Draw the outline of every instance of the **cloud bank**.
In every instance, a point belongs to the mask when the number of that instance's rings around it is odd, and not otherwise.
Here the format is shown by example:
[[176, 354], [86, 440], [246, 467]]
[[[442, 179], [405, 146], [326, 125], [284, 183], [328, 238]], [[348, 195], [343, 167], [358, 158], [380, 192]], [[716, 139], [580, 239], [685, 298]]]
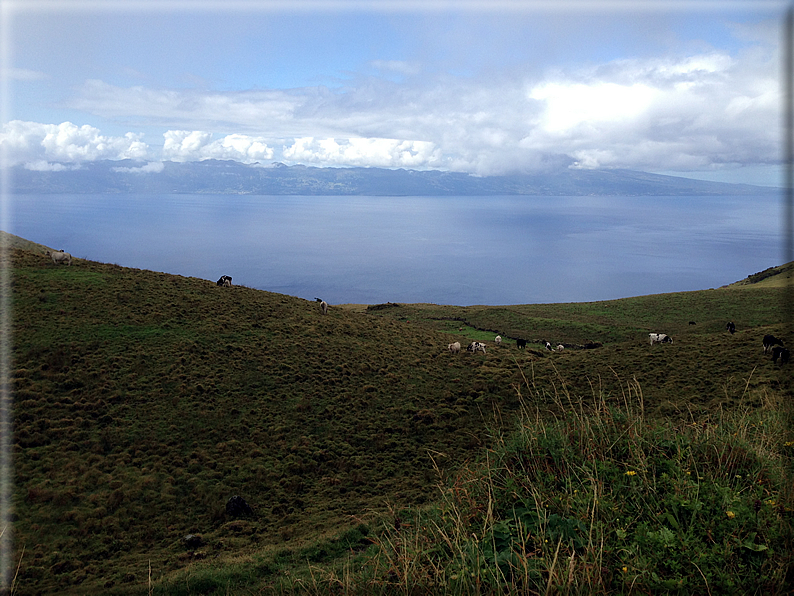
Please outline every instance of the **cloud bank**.
[[112, 170], [117, 172], [146, 174], [149, 173], [158, 173], [163, 171], [165, 166], [164, 166], [163, 162], [150, 162], [145, 165], [138, 167], [120, 167], [112, 168]]
[[15, 120], [3, 125], [0, 135], [0, 148], [11, 165], [18, 163], [37, 163], [48, 162], [77, 163], [102, 159], [145, 159], [151, 149], [140, 140], [142, 135], [130, 132], [121, 137], [112, 137], [104, 135], [97, 129], [88, 125], [78, 126], [70, 122], [58, 124], [45, 124]]
[[295, 163], [331, 165], [362, 165], [380, 167], [426, 168], [443, 165], [441, 151], [431, 142], [375, 138], [329, 139], [316, 139], [312, 137], [297, 138], [292, 145], [284, 148], [282, 154], [284, 160]]
[[228, 135], [221, 139], [212, 141], [212, 133], [201, 131], [186, 131], [176, 130], [165, 132], [162, 153], [162, 159], [180, 162], [208, 159], [219, 159], [239, 161], [245, 163], [249, 163], [271, 159], [274, 153], [263, 138], [259, 137], [255, 138], [239, 134]]
[[163, 130], [161, 142], [136, 131], [112, 137], [91, 126], [70, 123], [46, 124], [16, 120], [3, 125], [0, 142], [8, 163], [42, 168], [51, 163], [74, 164], [97, 159], [132, 159], [151, 162], [229, 159], [247, 163], [277, 161], [325, 166], [368, 166], [450, 170], [485, 175], [537, 170], [551, 164], [582, 168], [626, 168], [642, 170], [708, 171], [739, 166], [780, 163], [781, 96], [778, 53], [774, 44], [759, 45], [735, 54], [714, 50], [679, 57], [612, 60], [582, 68], [483, 79], [445, 74], [423, 75], [415, 63], [381, 61], [372, 65], [381, 71], [398, 72], [403, 78], [398, 82], [377, 76], [355, 76], [337, 88], [318, 86], [286, 90], [257, 90], [228, 92], [119, 86], [89, 79], [68, 102], [68, 107], [102, 119], [143, 123], [142, 128]]

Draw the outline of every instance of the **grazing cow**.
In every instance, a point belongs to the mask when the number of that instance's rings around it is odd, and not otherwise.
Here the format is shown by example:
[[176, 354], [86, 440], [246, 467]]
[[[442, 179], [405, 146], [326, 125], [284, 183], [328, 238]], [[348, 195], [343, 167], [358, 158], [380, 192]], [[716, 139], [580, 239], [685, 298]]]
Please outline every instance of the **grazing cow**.
[[486, 352], [486, 346], [483, 342], [472, 341], [467, 348], [467, 352], [468, 351], [475, 353], [481, 350], [484, 355]]
[[774, 336], [769, 334], [766, 334], [763, 339], [763, 350], [765, 354], [772, 350], [773, 346], [782, 346], [784, 345], [782, 341]]
[[652, 345], [655, 343], [674, 343], [671, 337], [665, 334], [655, 333], [649, 333], [650, 343]]
[[315, 300], [319, 303], [320, 307], [321, 310], [323, 314], [327, 314], [328, 310], [328, 304], [323, 300], [319, 298], [315, 298]]
[[65, 263], [70, 266], [71, 265], [72, 257], [70, 253], [67, 253], [61, 249], [60, 251], [56, 251], [52, 252], [47, 251], [47, 256], [51, 256], [53, 263], [57, 265], [61, 263]]
[[696, 322], [694, 321], [689, 321], [689, 325], [696, 325]]
[[231, 287], [232, 276], [222, 275], [220, 279], [216, 282], [216, 285], [222, 287]]
[[460, 353], [461, 347], [461, 346], [460, 342], [455, 342], [450, 344], [449, 344], [448, 348], [451, 354], [456, 354]]
[[732, 322], [728, 322], [726, 325], [726, 330], [727, 330], [732, 334], [734, 334], [736, 330], [735, 324]]
[[516, 340], [517, 348], [521, 349], [522, 348], [526, 348], [527, 342], [525, 339], [520, 339], [520, 338]]
[[564, 345], [560, 344], [559, 344], [556, 349], [556, 351], [563, 351], [564, 349]]
[[553, 351], [552, 346], [549, 341], [544, 340], [543, 339], [541, 343], [542, 343], [546, 349], [546, 350]]
[[494, 343], [498, 345], [500, 345], [502, 341], [502, 339], [500, 335], [497, 335], [494, 340]]
[[777, 363], [777, 360], [780, 359], [780, 366], [789, 362], [790, 356], [789, 350], [782, 346], [774, 346], [772, 349], [772, 359], [774, 363]]

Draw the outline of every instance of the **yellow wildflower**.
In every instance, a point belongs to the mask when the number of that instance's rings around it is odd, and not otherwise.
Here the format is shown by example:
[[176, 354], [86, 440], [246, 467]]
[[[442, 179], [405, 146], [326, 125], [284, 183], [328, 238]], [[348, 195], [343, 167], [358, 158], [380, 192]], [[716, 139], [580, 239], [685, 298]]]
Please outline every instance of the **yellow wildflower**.
[[622, 566], [622, 571], [625, 573], [629, 572], [628, 571], [628, 569], [625, 565], [623, 568]]
[[636, 471], [630, 470], [631, 471], [627, 471], [626, 474], [628, 476], [632, 476], [636, 475]]
[[732, 511], [727, 511], [726, 514], [729, 519], [734, 519], [735, 517], [735, 513]]

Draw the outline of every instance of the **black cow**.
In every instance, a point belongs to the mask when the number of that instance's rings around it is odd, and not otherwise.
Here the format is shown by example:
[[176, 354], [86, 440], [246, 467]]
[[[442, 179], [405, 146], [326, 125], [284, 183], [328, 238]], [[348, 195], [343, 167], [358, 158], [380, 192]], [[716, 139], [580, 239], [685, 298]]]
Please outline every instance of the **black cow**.
[[785, 347], [781, 346], [774, 346], [772, 349], [772, 359], [774, 363], [777, 363], [777, 360], [780, 359], [780, 364], [782, 365], [788, 363], [790, 358], [790, 353]]
[[772, 350], [773, 346], [782, 346], [784, 345], [782, 341], [771, 334], [766, 334], [763, 339], [763, 350], [765, 354]]
[[230, 287], [231, 287], [232, 283], [231, 285], [232, 278], [231, 276], [223, 275], [216, 283], [217, 286]]
[[238, 495], [234, 495], [226, 502], [226, 514], [233, 517], [252, 516], [254, 513], [252, 509], [245, 499]]
[[736, 329], [735, 324], [732, 322], [728, 322], [726, 325], [726, 329], [732, 334], [734, 334]]
[[527, 342], [525, 339], [518, 339], [516, 340], [517, 346], [517, 348], [526, 348]]

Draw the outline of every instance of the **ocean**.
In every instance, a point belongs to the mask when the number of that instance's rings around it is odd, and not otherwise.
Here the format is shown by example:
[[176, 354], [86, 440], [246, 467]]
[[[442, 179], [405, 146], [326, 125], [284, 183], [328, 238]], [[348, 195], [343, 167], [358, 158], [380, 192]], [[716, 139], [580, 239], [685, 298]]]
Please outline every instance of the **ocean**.
[[199, 195], [17, 195], [10, 201], [6, 231], [82, 258], [215, 281], [222, 275], [232, 275], [234, 284], [311, 299], [319, 297], [332, 304], [348, 303], [419, 302], [460, 305], [580, 302], [719, 287], [783, 262], [783, 199], [777, 196], [737, 197], [581, 196], [409, 197]]

